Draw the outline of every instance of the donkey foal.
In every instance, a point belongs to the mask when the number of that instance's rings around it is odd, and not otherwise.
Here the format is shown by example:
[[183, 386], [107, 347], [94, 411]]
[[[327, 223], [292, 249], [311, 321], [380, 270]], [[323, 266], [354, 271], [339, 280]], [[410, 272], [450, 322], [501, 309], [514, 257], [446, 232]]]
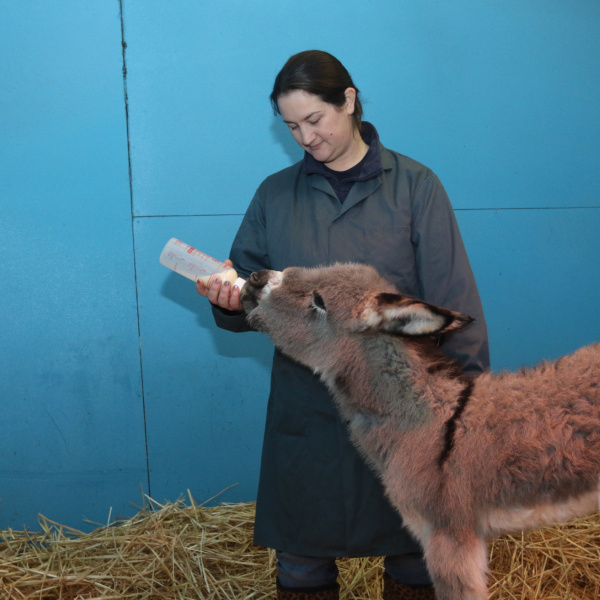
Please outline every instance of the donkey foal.
[[423, 547], [438, 600], [484, 600], [487, 596], [487, 540], [511, 530], [530, 529], [597, 512], [600, 484], [600, 344], [591, 345], [557, 361], [517, 373], [485, 374], [473, 380], [463, 376], [456, 364], [438, 351], [432, 337], [457, 331], [473, 321], [468, 316], [404, 296], [367, 265], [339, 264], [329, 267], [312, 269], [296, 268], [252, 273], [243, 291], [243, 301], [250, 325], [269, 335], [277, 347], [292, 358], [313, 369], [330, 389], [355, 445], [380, 477], [389, 499]]

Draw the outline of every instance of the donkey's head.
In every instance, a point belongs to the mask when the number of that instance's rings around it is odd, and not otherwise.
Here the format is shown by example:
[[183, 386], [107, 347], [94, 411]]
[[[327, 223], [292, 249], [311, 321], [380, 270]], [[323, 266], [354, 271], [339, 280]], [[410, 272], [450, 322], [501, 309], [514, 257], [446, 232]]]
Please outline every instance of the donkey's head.
[[281, 272], [266, 270], [252, 273], [245, 286], [242, 299], [251, 326], [267, 334], [279, 349], [296, 360], [319, 371], [335, 353], [338, 346], [347, 336], [370, 335], [382, 333], [408, 337], [418, 337], [441, 334], [464, 327], [473, 320], [468, 316], [403, 295], [372, 268], [367, 265], [338, 263], [332, 266], [311, 269], [292, 267]]

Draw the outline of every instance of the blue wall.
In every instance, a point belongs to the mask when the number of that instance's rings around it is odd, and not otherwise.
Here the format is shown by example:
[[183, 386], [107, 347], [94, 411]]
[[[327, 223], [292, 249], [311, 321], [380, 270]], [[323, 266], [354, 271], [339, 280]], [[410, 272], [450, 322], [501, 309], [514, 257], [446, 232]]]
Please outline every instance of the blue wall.
[[600, 338], [597, 308], [600, 303], [600, 188], [598, 177], [600, 142], [600, 4], [593, 0], [478, 1], [343, 0], [291, 2], [276, 0], [215, 2], [135, 0], [97, 2], [0, 0], [0, 249], [0, 375], [2, 434], [0, 438], [0, 528], [35, 527], [38, 512], [74, 527], [92, 527], [82, 519], [105, 522], [109, 514], [131, 515], [147, 492], [160, 502], [191, 492], [200, 502], [235, 483], [220, 499], [243, 502], [255, 498], [269, 371], [270, 343], [258, 334], [235, 335], [215, 329], [207, 304], [196, 295], [192, 283], [159, 266], [158, 255], [167, 238], [178, 237], [217, 257], [225, 257], [251, 196], [263, 177], [298, 160], [302, 155], [267, 103], [273, 78], [289, 54], [308, 48], [327, 49], [345, 62], [362, 91], [367, 119], [377, 124], [383, 143], [430, 166], [442, 179], [452, 199], [479, 284], [488, 320], [494, 369], [511, 368], [558, 356]]

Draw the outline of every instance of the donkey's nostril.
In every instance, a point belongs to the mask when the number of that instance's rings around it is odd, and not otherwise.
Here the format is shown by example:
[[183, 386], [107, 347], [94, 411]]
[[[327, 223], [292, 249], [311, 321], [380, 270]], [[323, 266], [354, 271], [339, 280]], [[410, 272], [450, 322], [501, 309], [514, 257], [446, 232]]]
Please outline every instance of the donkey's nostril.
[[253, 288], [257, 289], [261, 289], [265, 287], [269, 282], [274, 272], [270, 270], [259, 270], [261, 271], [256, 271], [251, 274], [248, 280], [248, 282]]

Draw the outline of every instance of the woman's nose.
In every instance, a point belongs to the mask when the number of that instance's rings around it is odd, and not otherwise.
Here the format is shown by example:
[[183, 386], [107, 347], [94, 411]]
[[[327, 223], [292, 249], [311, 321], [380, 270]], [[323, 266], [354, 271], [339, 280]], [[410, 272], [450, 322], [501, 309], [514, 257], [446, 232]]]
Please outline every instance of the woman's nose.
[[305, 146], [310, 146], [313, 142], [315, 140], [316, 136], [315, 132], [310, 128], [300, 128], [301, 143]]

